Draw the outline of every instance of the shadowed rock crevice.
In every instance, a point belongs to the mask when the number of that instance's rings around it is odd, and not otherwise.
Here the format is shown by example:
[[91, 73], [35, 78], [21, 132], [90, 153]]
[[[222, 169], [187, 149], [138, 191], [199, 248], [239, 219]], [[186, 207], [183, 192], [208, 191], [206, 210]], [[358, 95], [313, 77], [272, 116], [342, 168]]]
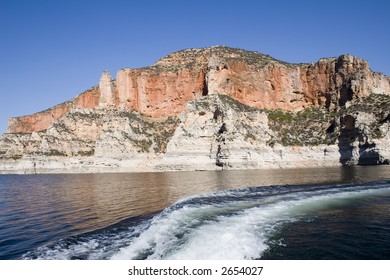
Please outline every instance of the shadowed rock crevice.
[[208, 89], [208, 85], [206, 75], [205, 73], [204, 78], [204, 79], [202, 91], [202, 96], [207, 96], [209, 94]]
[[221, 167], [223, 170], [225, 166], [227, 166], [226, 160], [228, 160], [229, 156], [229, 152], [226, 146], [226, 143], [225, 134], [227, 131], [227, 129], [225, 121], [225, 114], [223, 110], [220, 106], [217, 105], [215, 111], [214, 109], [213, 119], [217, 124], [221, 124], [216, 134], [217, 149], [216, 156], [216, 160], [215, 162], [216, 166]]
[[351, 101], [353, 97], [353, 92], [351, 88], [351, 84], [350, 81], [348, 81], [342, 85], [340, 89], [340, 93], [339, 102], [338, 102], [340, 107], [344, 107], [348, 101]]
[[338, 144], [340, 156], [340, 162], [343, 166], [358, 165], [368, 165], [389, 164], [389, 160], [382, 157], [376, 143], [372, 141], [368, 135], [369, 131], [367, 131], [363, 128], [360, 128], [356, 123], [356, 117], [351, 115], [347, 115], [340, 118], [340, 132], [338, 140]]
[[219, 130], [217, 136], [217, 146], [216, 159], [216, 163], [215, 161], [216, 166], [221, 167], [222, 167], [223, 170], [226, 165], [227, 167], [227, 161], [229, 157], [229, 152], [226, 146], [226, 142], [224, 134], [224, 132], [226, 132], [225, 124], [223, 124], [221, 128]]
[[351, 115], [340, 116], [340, 133], [338, 139], [338, 145], [340, 156], [340, 163], [344, 166], [356, 165], [359, 159], [358, 148], [358, 139], [361, 135], [361, 132], [355, 126], [356, 122], [356, 118]]
[[359, 145], [359, 154], [358, 165], [373, 165], [382, 164], [385, 162], [382, 162], [381, 157], [376, 147], [376, 146], [375, 142], [371, 144], [365, 143], [361, 145]]
[[384, 119], [379, 122], [382, 124], [383, 124], [387, 122], [389, 122], [390, 124], [390, 112]]
[[223, 163], [222, 159], [221, 144], [218, 144], [217, 148], [216, 159], [216, 166], [224, 168], [222, 167], [224, 167], [224, 163]]

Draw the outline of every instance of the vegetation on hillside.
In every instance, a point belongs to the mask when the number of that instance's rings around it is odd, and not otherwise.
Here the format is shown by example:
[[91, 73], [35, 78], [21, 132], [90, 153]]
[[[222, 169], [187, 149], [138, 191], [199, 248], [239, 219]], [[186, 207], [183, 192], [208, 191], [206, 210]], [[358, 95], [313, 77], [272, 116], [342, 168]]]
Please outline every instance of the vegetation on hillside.
[[390, 96], [386, 95], [372, 94], [368, 96], [352, 102], [348, 108], [344, 108], [337, 111], [329, 111], [323, 108], [313, 107], [307, 108], [298, 112], [293, 112], [278, 110], [271, 110], [257, 109], [243, 104], [229, 96], [225, 95], [220, 95], [220, 99], [227, 103], [232, 109], [243, 112], [250, 112], [256, 110], [267, 113], [269, 122], [269, 126], [274, 132], [277, 137], [272, 138], [267, 144], [272, 146], [278, 143], [284, 146], [311, 146], [323, 144], [329, 145], [335, 144], [339, 136], [340, 130], [340, 118], [346, 115], [356, 116], [361, 112], [369, 113], [374, 115], [376, 119], [370, 126], [366, 128], [370, 134], [375, 138], [379, 138], [383, 137], [379, 128], [384, 122], [390, 122]]

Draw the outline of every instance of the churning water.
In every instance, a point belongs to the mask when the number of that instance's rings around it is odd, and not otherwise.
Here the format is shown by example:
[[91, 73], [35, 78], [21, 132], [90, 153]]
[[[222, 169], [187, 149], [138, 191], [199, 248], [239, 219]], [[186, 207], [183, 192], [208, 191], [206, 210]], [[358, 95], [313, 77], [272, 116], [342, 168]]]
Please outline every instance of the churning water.
[[282, 170], [159, 173], [74, 175], [36, 175], [22, 176], [8, 175], [0, 177], [0, 259], [234, 259], [390, 259], [390, 168], [386, 166], [368, 167]]

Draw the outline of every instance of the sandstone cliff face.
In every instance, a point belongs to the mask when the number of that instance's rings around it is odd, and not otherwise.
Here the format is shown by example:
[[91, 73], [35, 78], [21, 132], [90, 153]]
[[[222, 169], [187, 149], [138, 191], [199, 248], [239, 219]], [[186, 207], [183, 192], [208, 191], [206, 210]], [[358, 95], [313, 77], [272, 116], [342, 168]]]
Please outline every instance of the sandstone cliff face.
[[34, 115], [10, 119], [9, 132], [0, 138], [0, 172], [32, 173], [38, 172], [109, 172], [183, 170], [205, 170], [325, 166], [367, 164], [385, 164], [390, 162], [390, 78], [371, 71], [366, 61], [349, 55], [326, 59], [310, 64], [288, 64], [258, 53], [223, 47], [214, 47], [205, 49], [190, 49], [171, 54], [149, 67], [138, 69], [122, 69], [113, 80], [108, 72], [103, 72], [99, 85], [83, 93], [74, 99]]
[[322, 59], [316, 63], [306, 64], [289, 64], [259, 53], [224, 47], [213, 47], [202, 49], [189, 49], [171, 54], [149, 67], [138, 69], [123, 69], [118, 72], [116, 79], [112, 80], [108, 71], [103, 73], [98, 86], [82, 94], [73, 100], [34, 115], [11, 119], [9, 124], [8, 133], [41, 131], [45, 129], [56, 120], [73, 108], [97, 108], [114, 107], [120, 109], [134, 110], [155, 118], [177, 115], [185, 110], [186, 105], [189, 101], [198, 99], [202, 96], [214, 94], [226, 94], [246, 105], [258, 108], [298, 111], [308, 107], [334, 108], [343, 107], [351, 100], [367, 96], [372, 93], [379, 94], [388, 94], [390, 90], [390, 78], [381, 74], [372, 72], [365, 60], [349, 55], [343, 55], [337, 58]]
[[99, 107], [108, 107], [113, 106], [115, 102], [114, 99], [115, 99], [114, 92], [114, 87], [112, 82], [111, 77], [108, 71], [104, 71], [100, 79], [99, 86], [100, 95], [99, 98]]
[[28, 133], [41, 131], [46, 129], [63, 115], [69, 112], [74, 108], [97, 108], [100, 94], [98, 87], [94, 87], [81, 94], [75, 98], [67, 102], [63, 103], [41, 112], [31, 115], [13, 118], [9, 119], [8, 129], [8, 133]]

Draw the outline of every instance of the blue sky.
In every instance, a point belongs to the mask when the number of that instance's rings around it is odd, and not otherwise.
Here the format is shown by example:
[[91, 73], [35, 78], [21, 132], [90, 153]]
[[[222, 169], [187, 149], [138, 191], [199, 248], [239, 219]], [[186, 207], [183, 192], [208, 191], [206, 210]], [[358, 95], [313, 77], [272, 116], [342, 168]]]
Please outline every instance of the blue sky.
[[372, 70], [390, 75], [390, 0], [352, 1], [298, 1], [256, 1], [168, 0], [163, 1], [141, 0], [128, 1], [116, 0], [59, 0], [0, 0], [0, 133], [6, 132], [8, 118], [35, 113], [70, 99], [98, 83], [102, 71], [108, 69], [114, 77], [119, 69], [128, 67], [135, 68], [150, 65], [163, 56], [180, 49], [224, 45], [258, 51], [289, 62], [313, 62], [322, 57], [333, 57], [347, 52], [368, 60]]

